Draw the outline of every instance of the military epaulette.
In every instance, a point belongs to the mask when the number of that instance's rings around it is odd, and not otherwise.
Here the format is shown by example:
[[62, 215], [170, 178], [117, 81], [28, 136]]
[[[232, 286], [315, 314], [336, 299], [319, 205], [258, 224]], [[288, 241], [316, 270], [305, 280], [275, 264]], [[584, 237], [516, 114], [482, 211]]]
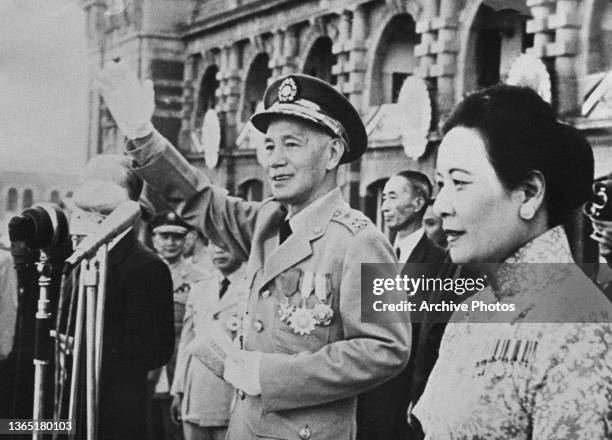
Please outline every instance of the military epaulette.
[[372, 222], [360, 212], [352, 209], [344, 212], [338, 212], [338, 215], [334, 215], [332, 219], [344, 225], [354, 234], [356, 234]]

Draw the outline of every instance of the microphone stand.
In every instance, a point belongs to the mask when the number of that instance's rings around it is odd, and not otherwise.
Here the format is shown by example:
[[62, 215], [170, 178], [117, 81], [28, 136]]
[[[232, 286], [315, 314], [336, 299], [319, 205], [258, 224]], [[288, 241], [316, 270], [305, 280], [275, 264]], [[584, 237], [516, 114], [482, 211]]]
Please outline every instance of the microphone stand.
[[86, 427], [87, 440], [95, 440], [96, 434], [96, 412], [97, 408], [96, 381], [97, 371], [96, 364], [96, 348], [95, 343], [97, 291], [98, 283], [99, 282], [97, 265], [95, 261], [89, 260], [83, 275], [85, 291], [85, 315], [86, 373]]
[[[40, 275], [38, 280], [40, 293], [37, 305], [35, 340], [34, 360], [33, 361], [35, 370], [34, 375], [34, 393], [33, 420], [39, 420], [44, 418], [44, 386], [46, 370], [50, 360], [50, 325], [49, 298], [49, 287], [51, 283], [51, 266], [48, 261], [49, 257], [45, 251], [41, 250], [37, 269]], [[42, 439], [42, 434], [34, 431], [32, 438], [35, 440]]]

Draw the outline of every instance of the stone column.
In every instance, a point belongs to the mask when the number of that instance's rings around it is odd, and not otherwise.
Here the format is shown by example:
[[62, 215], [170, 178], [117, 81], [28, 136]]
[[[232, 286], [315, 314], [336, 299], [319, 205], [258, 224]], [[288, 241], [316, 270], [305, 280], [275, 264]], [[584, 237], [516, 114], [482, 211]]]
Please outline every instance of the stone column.
[[580, 36], [580, 21], [578, 13], [580, 5], [579, 0], [558, 0], [555, 14], [549, 18], [549, 27], [555, 29], [555, 41], [548, 47], [548, 54], [555, 57], [554, 65], [557, 81], [557, 91], [556, 98], [557, 110], [560, 115], [571, 114], [577, 112], [579, 108], [576, 71], [576, 56], [578, 52], [578, 43]]
[[[430, 4], [423, 10], [423, 17], [417, 24], [416, 31], [421, 34], [421, 43], [415, 47], [415, 56], [419, 58], [419, 66], [416, 73], [428, 81], [431, 88], [436, 91], [434, 96], [439, 122], [444, 120], [454, 105], [456, 68], [458, 48], [458, 23], [457, 19], [459, 12], [456, 0], [441, 0], [439, 11], [435, 11], [435, 5]], [[428, 14], [438, 13], [435, 17]]]
[[196, 100], [195, 93], [196, 86], [195, 82], [197, 79], [196, 73], [197, 65], [197, 58], [200, 56], [191, 54], [185, 60], [182, 100], [181, 119], [181, 127], [179, 137], [179, 145], [182, 151], [193, 151], [193, 146], [190, 137], [192, 127], [191, 123], [191, 119], [194, 112]]
[[338, 37], [332, 48], [332, 52], [337, 56], [337, 62], [332, 68], [332, 74], [336, 76], [337, 79], [336, 88], [343, 93], [348, 94], [348, 90], [345, 90], [345, 84], [348, 83], [349, 69], [348, 63], [350, 56], [348, 46], [348, 42], [350, 38], [350, 33], [351, 19], [349, 11], [344, 10], [339, 12], [338, 33]]

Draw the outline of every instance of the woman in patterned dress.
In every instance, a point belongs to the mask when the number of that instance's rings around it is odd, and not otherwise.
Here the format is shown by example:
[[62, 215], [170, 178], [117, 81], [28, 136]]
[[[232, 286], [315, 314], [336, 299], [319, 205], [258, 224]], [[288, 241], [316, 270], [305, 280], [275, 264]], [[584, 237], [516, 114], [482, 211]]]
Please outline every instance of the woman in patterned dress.
[[434, 209], [442, 218], [451, 257], [457, 263], [482, 265], [488, 275], [489, 286], [468, 301], [469, 312], [455, 314], [445, 331], [438, 359], [424, 393], [412, 412], [423, 426], [427, 439], [612, 439], [612, 306], [575, 264], [562, 226], [588, 198], [593, 175], [593, 154], [589, 144], [574, 128], [557, 122], [553, 110], [532, 90], [511, 86], [494, 86], [469, 96], [453, 111], [445, 127], [445, 136], [439, 148], [436, 173], [439, 190]]

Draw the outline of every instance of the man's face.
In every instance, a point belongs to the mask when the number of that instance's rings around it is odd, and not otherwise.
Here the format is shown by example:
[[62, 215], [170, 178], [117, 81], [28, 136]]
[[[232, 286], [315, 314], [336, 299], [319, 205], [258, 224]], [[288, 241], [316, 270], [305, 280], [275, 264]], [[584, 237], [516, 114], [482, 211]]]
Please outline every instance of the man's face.
[[403, 176], [393, 176], [387, 182], [383, 190], [381, 210], [386, 224], [390, 229], [395, 231], [403, 229], [415, 220], [419, 207], [424, 201], [422, 197], [414, 196], [411, 185]]
[[446, 247], [446, 237], [442, 228], [442, 219], [435, 214], [433, 210], [433, 206], [429, 205], [426, 210], [423, 219], [423, 226], [425, 233], [430, 240], [442, 247]]
[[176, 261], [182, 254], [185, 242], [185, 234], [181, 234], [165, 232], [153, 233], [153, 245], [161, 257], [170, 262]]
[[211, 255], [212, 261], [215, 267], [225, 274], [229, 274], [233, 272], [240, 266], [241, 262], [233, 253], [218, 246], [213, 244], [210, 245]]
[[270, 182], [273, 196], [278, 200], [287, 204], [304, 207], [321, 196], [320, 190], [329, 167], [331, 136], [309, 124], [290, 117], [274, 117], [270, 123], [265, 136], [263, 158], [262, 163]]

